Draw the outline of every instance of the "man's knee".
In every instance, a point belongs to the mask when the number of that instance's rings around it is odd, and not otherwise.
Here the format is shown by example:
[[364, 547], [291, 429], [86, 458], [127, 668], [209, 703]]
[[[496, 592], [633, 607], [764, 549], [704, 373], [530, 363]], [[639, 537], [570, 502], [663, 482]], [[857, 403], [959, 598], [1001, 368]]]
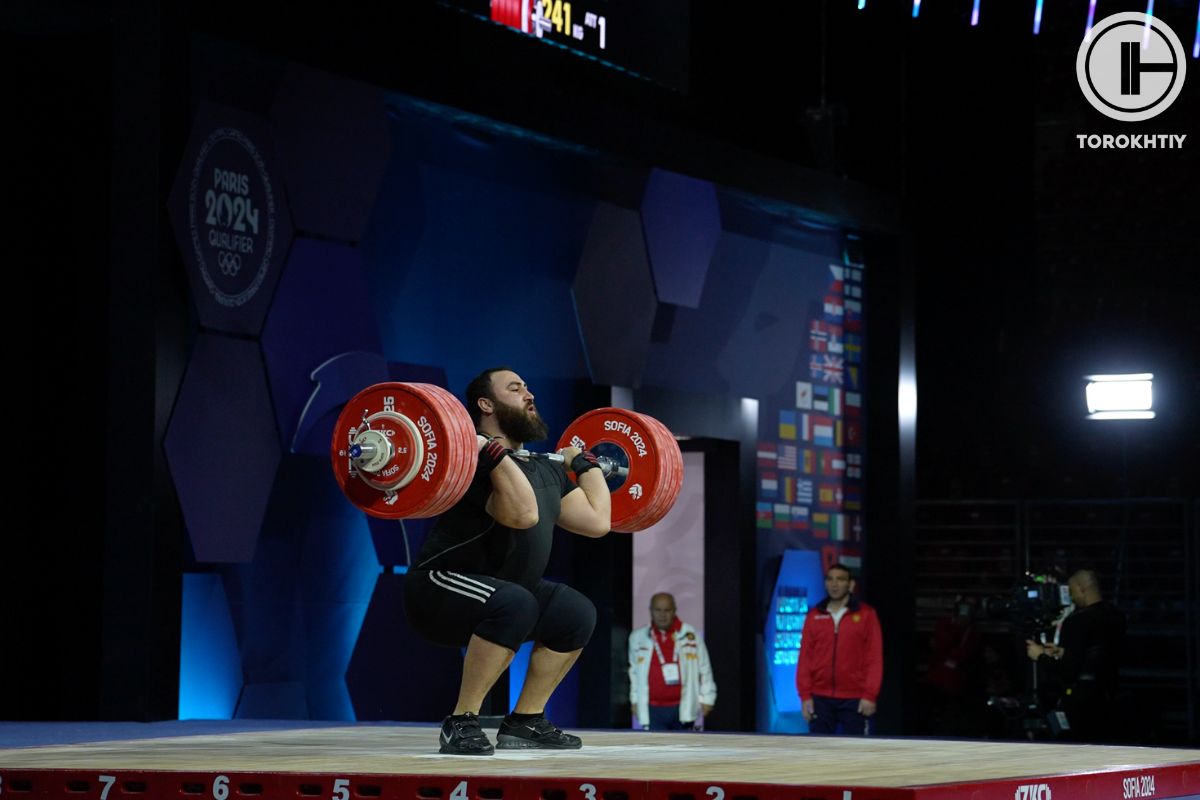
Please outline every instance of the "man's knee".
[[596, 622], [596, 612], [594, 604], [584, 595], [568, 586], [560, 585], [544, 608], [534, 634], [540, 644], [557, 652], [572, 652], [583, 648], [591, 638]]
[[484, 609], [484, 616], [475, 630], [475, 635], [486, 640], [515, 651], [526, 641], [538, 622], [539, 612], [539, 605], [533, 594], [517, 584], [506, 584], [495, 591], [489, 599]]

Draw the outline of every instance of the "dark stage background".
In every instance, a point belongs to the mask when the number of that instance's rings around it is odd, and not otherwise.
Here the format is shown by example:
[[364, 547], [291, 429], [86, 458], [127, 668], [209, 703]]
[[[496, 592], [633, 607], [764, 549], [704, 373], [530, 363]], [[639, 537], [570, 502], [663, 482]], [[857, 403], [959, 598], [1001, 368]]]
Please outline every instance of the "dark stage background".
[[[394, 13], [353, 8], [281, 13], [231, 4], [15, 4], [3, 10], [3, 47], [15, 131], [13, 197], [21, 229], [12, 236], [6, 333], [20, 355], [15, 430], [35, 429], [33, 465], [17, 467], [4, 558], [6, 638], [2, 719], [163, 719], [177, 717], [186, 607], [230, 609], [226, 626], [211, 635], [209, 673], [236, 675], [242, 687], [222, 701], [245, 716], [368, 718], [349, 690], [330, 691], [338, 676], [382, 686], [390, 677], [366, 666], [409, 645], [389, 638], [402, 549], [394, 532], [368, 524], [339, 498], [318, 455], [330, 418], [305, 417], [305, 370], [341, 353], [377, 354], [334, 364], [346, 382], [372, 375], [461, 386], [482, 362], [516, 361], [559, 428], [583, 408], [611, 403], [610, 386], [634, 387], [634, 404], [690, 434], [741, 441], [739, 485], [728, 493], [742, 520], [744, 628], [760, 625], [763, 570], [785, 545], [814, 546], [811, 532], [755, 527], [765, 485], [758, 443], [787, 444], [773, 400], [785, 383], [810, 380], [807, 327], [777, 386], [758, 385], [790, 320], [769, 305], [772, 270], [864, 263], [866, 306], [863, 521], [862, 557], [867, 598], [880, 609], [889, 641], [880, 731], [986, 733], [977, 720], [932, 720], [919, 689], [931, 626], [959, 594], [1001, 594], [1026, 570], [1096, 566], [1132, 620], [1126, 697], [1145, 711], [1129, 737], [1146, 742], [1197, 742], [1197, 630], [1200, 356], [1197, 280], [1200, 93], [1194, 67], [1179, 99], [1145, 131], [1189, 134], [1182, 151], [1078, 150], [1075, 134], [1127, 131], [1092, 111], [1077, 90], [1073, 68], [1087, 3], [1046, 0], [1040, 34], [1030, 33], [1034, 3], [983, 3], [980, 26], [969, 26], [970, 2], [912, 4], [829, 0], [735, 14], [711, 4], [688, 4], [687, 85], [672, 88], [606, 67], [437, 3], [410, 3]], [[260, 308], [237, 319], [196, 299], [169, 210], [197, 121], [228, 108], [267, 125], [279, 173], [280, 224], [293, 228]], [[699, 247], [715, 296], [663, 298], [663, 288], [599, 295], [631, 337], [597, 344], [569, 299], [596, 232], [654, 257], [652, 186], [690, 209], [677, 248]], [[1155, 372], [1159, 418], [1108, 427], [1083, 420], [1082, 375], [1123, 370]], [[624, 570], [626, 544], [615, 537], [562, 548], [552, 569], [584, 586], [609, 618], [629, 617], [618, 585], [584, 577], [591, 563]], [[239, 391], [212, 397], [186, 389], [207, 364], [240, 365]], [[987, 626], [990, 665], [1020, 678], [1012, 631], [999, 622]], [[1197, 23], [1195, 3], [1159, 1], [1155, 8], [1189, 46]], [[915, 427], [897, 421], [897, 382], [915, 368], [919, 401]], [[224, 483], [185, 477], [184, 453], [212, 451]], [[732, 409], [740, 396], [760, 398], [759, 431], [748, 437]], [[216, 437], [180, 420], [216, 410], [231, 421]], [[800, 291], [805, 322], [822, 317], [826, 285]], [[578, 724], [610, 725], [607, 702], [578, 703]], [[610, 685], [607, 653], [579, 668], [590, 684]], [[328, 660], [297, 672], [306, 642], [328, 642]], [[748, 698], [717, 727], [753, 728]], [[457, 666], [452, 655], [425, 663], [428, 681]], [[523, 311], [564, 336], [537, 337], [520, 318]], [[1103, 15], [1145, 6], [1108, 2]]]

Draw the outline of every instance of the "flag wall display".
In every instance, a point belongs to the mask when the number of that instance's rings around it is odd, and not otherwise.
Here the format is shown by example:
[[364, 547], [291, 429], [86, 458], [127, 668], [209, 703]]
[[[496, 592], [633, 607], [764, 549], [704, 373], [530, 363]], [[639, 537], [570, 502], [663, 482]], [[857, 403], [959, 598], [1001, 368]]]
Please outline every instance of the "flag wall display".
[[857, 553], [864, 534], [862, 518], [866, 500], [863, 489], [865, 434], [865, 348], [863, 264], [829, 264], [825, 285], [797, 312], [807, 315], [800, 333], [806, 337], [795, 375], [775, 398], [760, 398], [759, 439], [756, 445], [757, 482], [756, 527], [764, 531], [798, 533], [813, 547], [838, 553]]

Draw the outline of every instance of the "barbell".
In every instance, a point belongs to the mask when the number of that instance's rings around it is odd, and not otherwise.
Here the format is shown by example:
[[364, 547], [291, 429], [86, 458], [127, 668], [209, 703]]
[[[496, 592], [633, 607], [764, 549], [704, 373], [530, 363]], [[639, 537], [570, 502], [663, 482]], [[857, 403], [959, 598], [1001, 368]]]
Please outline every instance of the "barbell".
[[[331, 458], [336, 481], [350, 502], [371, 516], [386, 519], [423, 518], [444, 513], [464, 496], [474, 475], [479, 448], [472, 419], [452, 393], [432, 384], [386, 382], [367, 387], [348, 401], [335, 423], [331, 445]], [[661, 520], [673, 506], [682, 485], [682, 455], [676, 439], [662, 423], [647, 415], [619, 408], [600, 408], [582, 415], [569, 425], [558, 442], [559, 450], [571, 445], [595, 453], [611, 495], [611, 530], [633, 532], [646, 529]], [[543, 458], [563, 462], [562, 455], [518, 450], [512, 456], [519, 458]]]

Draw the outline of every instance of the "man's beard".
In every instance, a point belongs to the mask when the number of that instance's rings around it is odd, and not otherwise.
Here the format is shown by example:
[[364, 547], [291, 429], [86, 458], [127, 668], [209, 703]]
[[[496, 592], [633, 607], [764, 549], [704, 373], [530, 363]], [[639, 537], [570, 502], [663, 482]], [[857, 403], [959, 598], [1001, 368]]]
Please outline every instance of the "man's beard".
[[549, 431], [548, 426], [541, 417], [496, 401], [495, 406], [497, 423], [506, 438], [515, 443], [524, 443], [546, 439]]

